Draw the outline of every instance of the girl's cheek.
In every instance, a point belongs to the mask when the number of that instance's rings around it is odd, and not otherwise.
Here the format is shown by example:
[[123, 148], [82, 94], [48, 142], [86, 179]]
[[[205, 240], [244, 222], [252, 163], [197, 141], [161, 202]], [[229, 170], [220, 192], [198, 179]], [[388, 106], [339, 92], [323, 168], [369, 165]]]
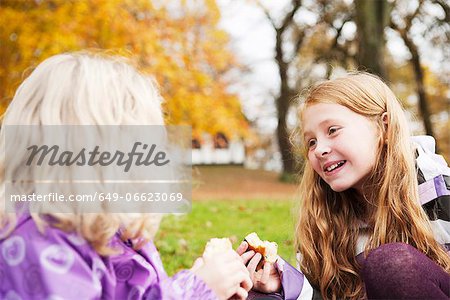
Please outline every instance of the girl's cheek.
[[317, 161], [315, 158], [315, 157], [312, 153], [311, 151], [308, 155], [307, 159], [309, 163], [313, 166], [314, 169], [316, 169], [316, 166], [318, 162]]
[[318, 162], [313, 159], [308, 161], [310, 162], [310, 163], [314, 171], [320, 175], [319, 168], [320, 170], [320, 165], [319, 167]]

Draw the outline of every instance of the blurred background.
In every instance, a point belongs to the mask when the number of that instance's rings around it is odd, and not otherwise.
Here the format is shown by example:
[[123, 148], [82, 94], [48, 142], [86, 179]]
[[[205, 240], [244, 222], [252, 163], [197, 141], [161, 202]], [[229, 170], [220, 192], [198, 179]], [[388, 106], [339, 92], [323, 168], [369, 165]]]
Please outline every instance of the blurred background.
[[295, 184], [301, 159], [295, 152], [289, 140], [290, 133], [298, 126], [296, 114], [296, 96], [305, 88], [317, 81], [338, 76], [349, 70], [365, 70], [379, 75], [388, 82], [407, 110], [413, 134], [429, 134], [437, 138], [437, 151], [450, 161], [449, 113], [450, 95], [450, 7], [446, 0], [281, 0], [275, 1], [236, 0], [0, 0], [0, 114], [5, 111], [17, 87], [36, 65], [46, 58], [57, 53], [87, 49], [102, 50], [128, 57], [158, 81], [164, 100], [164, 110], [167, 123], [193, 126], [193, 211], [187, 215], [166, 217], [156, 240], [169, 273], [191, 266], [194, 258], [201, 254], [205, 242], [211, 237], [228, 236], [237, 244], [248, 232], [257, 231], [262, 238], [278, 241], [282, 256], [293, 262], [292, 236], [295, 212]]

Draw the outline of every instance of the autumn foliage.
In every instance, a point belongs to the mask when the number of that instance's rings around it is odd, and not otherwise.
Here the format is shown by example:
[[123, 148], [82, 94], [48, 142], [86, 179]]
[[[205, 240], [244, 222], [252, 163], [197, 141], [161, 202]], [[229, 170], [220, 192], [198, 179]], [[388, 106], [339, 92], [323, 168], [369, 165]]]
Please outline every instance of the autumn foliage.
[[109, 0], [3, 0], [0, 3], [0, 113], [4, 112], [16, 89], [32, 67], [51, 55], [63, 52], [87, 49], [100, 49], [129, 57], [140, 66], [144, 72], [155, 76], [160, 85], [163, 96], [166, 100], [164, 105], [167, 123], [192, 125], [194, 136], [200, 136], [204, 131], [212, 134], [222, 132], [229, 136], [244, 136], [247, 132], [248, 125], [242, 113], [238, 97], [228, 91], [230, 85], [228, 73], [239, 66], [227, 47], [228, 37], [224, 31], [218, 28], [220, 13], [214, 0], [185, 1]]

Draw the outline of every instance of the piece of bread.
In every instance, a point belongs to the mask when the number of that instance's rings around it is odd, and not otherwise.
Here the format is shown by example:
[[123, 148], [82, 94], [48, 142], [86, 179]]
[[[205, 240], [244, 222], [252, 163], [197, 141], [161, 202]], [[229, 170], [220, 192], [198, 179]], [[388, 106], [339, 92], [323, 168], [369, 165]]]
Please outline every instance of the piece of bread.
[[249, 244], [248, 250], [252, 250], [261, 254], [265, 261], [272, 263], [276, 262], [278, 256], [277, 253], [278, 246], [277, 243], [268, 241], [262, 241], [255, 232], [252, 232], [245, 237], [245, 241]]
[[206, 257], [219, 253], [226, 252], [224, 251], [232, 250], [232, 244], [229, 238], [213, 238], [208, 241], [208, 242], [205, 247], [204, 251], [203, 256]]

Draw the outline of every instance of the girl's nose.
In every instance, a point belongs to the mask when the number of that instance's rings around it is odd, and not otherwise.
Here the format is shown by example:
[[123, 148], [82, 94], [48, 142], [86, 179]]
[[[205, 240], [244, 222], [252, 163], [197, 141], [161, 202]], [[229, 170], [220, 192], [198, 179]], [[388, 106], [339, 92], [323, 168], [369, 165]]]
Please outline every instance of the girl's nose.
[[330, 146], [326, 143], [322, 142], [322, 143], [317, 142], [316, 148], [315, 149], [315, 153], [316, 157], [323, 157], [331, 152], [331, 150]]

